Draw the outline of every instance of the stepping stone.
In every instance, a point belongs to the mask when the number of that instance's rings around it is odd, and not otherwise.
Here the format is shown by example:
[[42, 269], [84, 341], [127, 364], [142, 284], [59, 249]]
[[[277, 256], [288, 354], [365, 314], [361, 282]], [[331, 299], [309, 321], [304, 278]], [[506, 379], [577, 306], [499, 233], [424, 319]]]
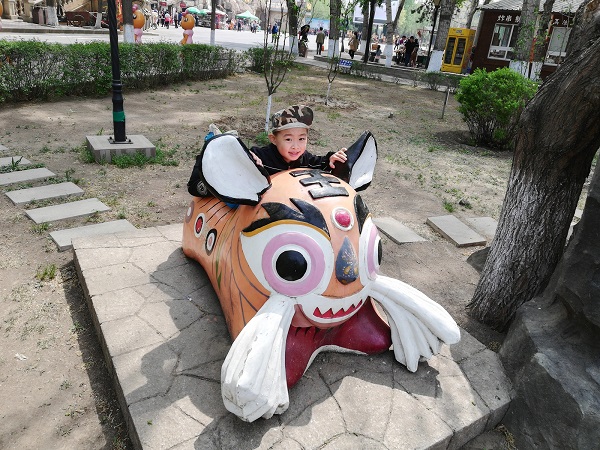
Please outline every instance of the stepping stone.
[[9, 149], [1, 144], [0, 145], [0, 151], [6, 151]]
[[439, 233], [458, 247], [486, 245], [486, 239], [481, 236], [462, 222], [459, 219], [452, 215], [446, 215], [444, 216], [431, 217], [427, 219], [426, 223]]
[[16, 205], [30, 202], [34, 200], [42, 200], [54, 198], [65, 197], [71, 195], [81, 195], [85, 192], [75, 184], [71, 182], [63, 182], [63, 183], [47, 185], [25, 189], [17, 190], [6, 193], [7, 197]]
[[97, 212], [109, 211], [111, 208], [101, 202], [96, 198], [89, 199], [72, 202], [51, 206], [26, 210], [25, 213], [30, 218], [37, 224], [42, 223], [59, 220], [84, 216], [90, 215]]
[[397, 244], [427, 241], [424, 238], [415, 233], [415, 232], [398, 221], [390, 217], [380, 218], [374, 219], [375, 224], [379, 230]]
[[497, 221], [490, 217], [477, 217], [475, 218], [467, 218], [466, 222], [478, 232], [484, 236], [491, 241], [494, 237], [496, 233], [497, 225]]
[[128, 231], [136, 230], [135, 226], [126, 220], [123, 219], [114, 221], [67, 229], [51, 232], [50, 235], [58, 247], [59, 251], [63, 251], [72, 248], [72, 239], [81, 237], [96, 236], [106, 234], [110, 234]]
[[25, 158], [23, 158], [20, 156], [15, 156], [13, 157], [1, 157], [0, 160], [0, 166], [8, 166], [12, 165], [13, 161], [15, 162], [19, 161], [19, 166], [26, 165], [30, 165], [31, 163], [30, 161]]
[[54, 177], [55, 175], [54, 173], [45, 168], [37, 168], [35, 169], [31, 169], [0, 174], [0, 186], [23, 182], [31, 181], [40, 179]]

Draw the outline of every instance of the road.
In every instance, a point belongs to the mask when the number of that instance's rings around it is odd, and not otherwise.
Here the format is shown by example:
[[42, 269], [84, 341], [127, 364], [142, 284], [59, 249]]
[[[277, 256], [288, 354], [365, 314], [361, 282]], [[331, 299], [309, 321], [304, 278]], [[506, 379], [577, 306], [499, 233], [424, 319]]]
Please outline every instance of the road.
[[[0, 35], [0, 40], [38, 40], [44, 42], [60, 43], [62, 44], [83, 43], [95, 41], [109, 41], [109, 33], [93, 33], [85, 32], [79, 33], [73, 32], [74, 27], [59, 27], [66, 32], [62, 34], [55, 29], [51, 33], [47, 32], [48, 27], [7, 20], [3, 21], [4, 28]], [[215, 44], [228, 48], [244, 51], [253, 47], [262, 47], [264, 43], [264, 32], [251, 33], [250, 31], [215, 30]], [[179, 43], [183, 37], [183, 29], [171, 27], [168, 29], [160, 27], [156, 30], [148, 30], [143, 33], [142, 42], [147, 43], [165, 42], [170, 43]], [[194, 27], [193, 43], [210, 44], [210, 29], [203, 27]], [[316, 49], [315, 36], [309, 36], [309, 48]], [[123, 42], [123, 36], [120, 32], [118, 41]], [[272, 36], [268, 35], [267, 38], [270, 42]]]

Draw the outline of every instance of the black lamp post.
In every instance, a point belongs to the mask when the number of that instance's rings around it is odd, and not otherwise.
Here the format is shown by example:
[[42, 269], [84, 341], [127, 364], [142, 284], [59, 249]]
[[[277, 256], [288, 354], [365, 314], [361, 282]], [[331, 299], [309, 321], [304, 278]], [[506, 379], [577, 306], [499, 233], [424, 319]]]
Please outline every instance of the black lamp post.
[[116, 4], [115, 0], [108, 0], [109, 37], [110, 37], [111, 60], [112, 74], [112, 85], [113, 97], [112, 95], [113, 110], [114, 138], [109, 138], [109, 143], [120, 144], [132, 142], [126, 138], [125, 123], [125, 113], [123, 107], [122, 85], [120, 77], [120, 65], [118, 43], [116, 13]]
[[439, 8], [441, 1], [442, 0], [432, 0], [434, 4], [434, 8], [433, 23], [432, 28], [429, 45], [427, 56], [426, 69], [428, 68], [430, 60], [431, 53], [431, 49], [434, 35], [436, 21]]

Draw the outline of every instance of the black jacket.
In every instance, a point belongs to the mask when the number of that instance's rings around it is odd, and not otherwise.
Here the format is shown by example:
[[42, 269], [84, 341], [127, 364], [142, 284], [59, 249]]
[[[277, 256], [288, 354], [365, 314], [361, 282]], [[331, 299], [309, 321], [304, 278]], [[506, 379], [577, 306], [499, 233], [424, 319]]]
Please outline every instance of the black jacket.
[[[326, 171], [330, 171], [329, 159], [335, 152], [330, 152], [323, 156], [318, 156], [305, 152], [299, 159], [288, 164], [281, 156], [275, 145], [271, 144], [264, 147], [252, 147], [250, 150], [262, 161], [264, 168], [270, 176], [281, 171], [297, 168], [309, 168], [320, 169]], [[201, 197], [211, 195], [201, 181], [200, 170], [201, 155], [198, 155], [189, 181], [187, 185], [189, 193], [194, 196]]]
[[252, 147], [250, 151], [260, 158], [264, 167], [270, 175], [274, 174], [281, 171], [298, 168], [312, 168], [326, 171], [330, 170], [329, 164], [330, 158], [335, 152], [329, 152], [323, 156], [316, 156], [306, 151], [300, 158], [289, 163], [285, 162], [274, 144], [270, 144], [264, 147]]

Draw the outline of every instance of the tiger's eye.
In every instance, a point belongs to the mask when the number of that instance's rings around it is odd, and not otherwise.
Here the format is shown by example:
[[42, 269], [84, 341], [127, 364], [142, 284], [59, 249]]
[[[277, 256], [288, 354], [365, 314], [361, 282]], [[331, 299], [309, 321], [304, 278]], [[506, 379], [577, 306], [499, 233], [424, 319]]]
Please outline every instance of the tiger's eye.
[[275, 266], [277, 274], [283, 279], [289, 281], [296, 281], [302, 278], [306, 274], [308, 267], [305, 257], [298, 251], [289, 250], [282, 252], [278, 257]]

